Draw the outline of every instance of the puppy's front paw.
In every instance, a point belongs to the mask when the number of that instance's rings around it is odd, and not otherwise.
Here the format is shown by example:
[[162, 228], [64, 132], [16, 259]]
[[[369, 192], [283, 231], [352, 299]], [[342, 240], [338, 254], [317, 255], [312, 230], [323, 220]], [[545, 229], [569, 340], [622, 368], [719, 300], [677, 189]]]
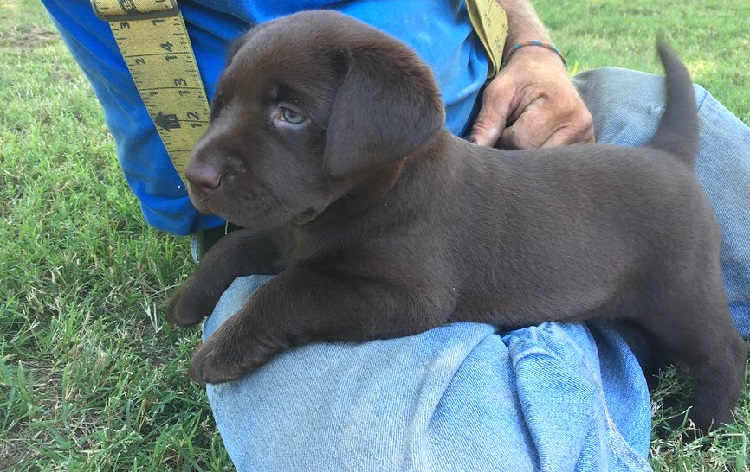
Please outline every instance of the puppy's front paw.
[[201, 296], [201, 292], [195, 289], [193, 279], [188, 279], [171, 298], [166, 309], [166, 318], [168, 322], [174, 325], [182, 327], [191, 326], [199, 322], [211, 313], [215, 304]]
[[189, 377], [194, 381], [200, 384], [208, 383], [217, 384], [236, 379], [254, 370], [269, 360], [272, 355], [259, 355], [258, 349], [241, 341], [236, 341], [228, 338], [227, 333], [220, 330], [215, 333], [196, 351], [192, 358], [189, 370]]

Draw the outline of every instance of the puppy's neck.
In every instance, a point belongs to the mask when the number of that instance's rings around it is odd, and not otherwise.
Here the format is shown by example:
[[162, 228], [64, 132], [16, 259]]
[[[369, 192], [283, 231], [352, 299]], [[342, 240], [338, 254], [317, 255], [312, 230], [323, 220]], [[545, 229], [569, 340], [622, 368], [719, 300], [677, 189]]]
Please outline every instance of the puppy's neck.
[[401, 174], [402, 164], [398, 162], [380, 166], [376, 169], [372, 169], [340, 197], [328, 206], [326, 210], [317, 217], [313, 223], [327, 225], [334, 221], [342, 222], [355, 219], [370, 212], [373, 207], [379, 205], [398, 180]]
[[391, 202], [399, 192], [398, 188], [404, 181], [413, 180], [414, 176], [421, 171], [417, 170], [425, 165], [430, 165], [435, 158], [444, 154], [443, 150], [448, 142], [455, 138], [446, 131], [441, 131], [423, 145], [408, 154], [404, 157], [365, 171], [358, 181], [339, 201], [345, 206], [351, 206], [354, 211], [361, 213], [368, 208], [396, 202]]

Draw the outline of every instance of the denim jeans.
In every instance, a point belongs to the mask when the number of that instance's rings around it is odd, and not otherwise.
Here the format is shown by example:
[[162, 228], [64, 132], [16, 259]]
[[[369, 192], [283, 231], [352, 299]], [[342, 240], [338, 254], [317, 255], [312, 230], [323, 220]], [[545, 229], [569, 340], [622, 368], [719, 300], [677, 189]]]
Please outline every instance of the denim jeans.
[[[548, 323], [503, 333], [486, 324], [456, 323], [404, 338], [353, 344], [342, 343], [314, 344], [290, 350], [253, 373], [235, 381], [206, 387], [221, 437], [238, 471], [496, 471], [649, 470], [650, 406], [648, 389], [636, 357], [619, 330], [608, 323]], [[702, 132], [696, 169], [719, 218], [723, 233], [723, 268], [733, 316], [742, 335], [750, 336], [750, 130], [700, 87], [695, 86]], [[607, 67], [579, 75], [574, 80], [594, 117], [597, 141], [636, 146], [649, 141], [663, 109], [663, 80], [657, 76]], [[205, 338], [233, 314], [267, 277], [251, 276], [235, 280], [204, 325]]]

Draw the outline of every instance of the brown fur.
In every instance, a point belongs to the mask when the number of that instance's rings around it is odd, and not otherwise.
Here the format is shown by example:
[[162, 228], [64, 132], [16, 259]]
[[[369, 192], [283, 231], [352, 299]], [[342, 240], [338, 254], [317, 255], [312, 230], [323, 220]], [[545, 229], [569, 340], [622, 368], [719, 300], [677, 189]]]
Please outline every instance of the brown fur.
[[506, 151], [477, 147], [445, 132], [442, 102], [428, 66], [403, 44], [355, 20], [330, 12], [305, 12], [262, 25], [248, 32], [235, 48], [213, 101], [211, 127], [195, 148], [187, 174], [193, 202], [200, 211], [215, 213], [244, 228], [221, 239], [169, 303], [168, 320], [180, 325], [194, 324], [209, 314], [234, 277], [256, 273], [279, 273], [263, 287], [194, 354], [189, 375], [198, 382], [225, 382], [251, 371], [288, 347], [315, 341], [361, 341], [415, 334], [454, 321], [479, 321], [512, 328], [547, 321], [628, 320], [642, 327], [658, 346], [689, 367], [697, 380], [692, 419], [705, 430], [714, 422], [730, 422], [744, 376], [746, 346], [735, 330], [729, 314], [719, 264], [719, 232], [712, 209], [694, 175], [693, 164], [697, 139], [696, 112], [691, 81], [683, 65], [664, 47], [659, 48], [667, 71], [668, 105], [660, 129], [648, 147], [630, 148], [599, 144], [524, 151]]

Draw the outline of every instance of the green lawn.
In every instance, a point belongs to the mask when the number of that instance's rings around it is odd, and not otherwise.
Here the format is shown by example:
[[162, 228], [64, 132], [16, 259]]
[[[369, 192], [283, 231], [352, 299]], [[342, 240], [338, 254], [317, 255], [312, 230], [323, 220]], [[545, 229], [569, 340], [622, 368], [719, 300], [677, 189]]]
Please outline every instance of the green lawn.
[[571, 1], [542, 0], [533, 2], [557, 44], [569, 61], [581, 71], [598, 67], [614, 65], [661, 74], [661, 66], [655, 53], [654, 45], [657, 34], [662, 32], [689, 68], [695, 82], [702, 85], [746, 123], [750, 123], [750, 61], [747, 56], [750, 45], [750, 2], [735, 0], [663, 0], [656, 1], [638, 0], [617, 1], [613, 0]]
[[[177, 283], [192, 269], [187, 240], [160, 234], [143, 223], [136, 201], [124, 182], [102, 115], [89, 86], [59, 40], [39, 4], [31, 0], [4, 0], [0, 13], [0, 299], [0, 470], [231, 470], [231, 464], [217, 436], [203, 390], [189, 382], [184, 374], [191, 351], [198, 342], [198, 330], [175, 330], [164, 324], [164, 304]], [[747, 53], [750, 48], [750, 4], [745, 0], [649, 2], [643, 0], [572, 2], [546, 0], [534, 2], [570, 63], [580, 71], [603, 65], [616, 65], [659, 72], [653, 45], [657, 32], [663, 30], [690, 67], [696, 81], [707, 87], [745, 122], [750, 122], [750, 86]], [[750, 396], [744, 394], [739, 422], [706, 438], [684, 443], [677, 436], [652, 441], [652, 462], [656, 470], [750, 470], [748, 459]], [[670, 373], [652, 402], [658, 419], [663, 413], [659, 406], [664, 392], [684, 388]]]

